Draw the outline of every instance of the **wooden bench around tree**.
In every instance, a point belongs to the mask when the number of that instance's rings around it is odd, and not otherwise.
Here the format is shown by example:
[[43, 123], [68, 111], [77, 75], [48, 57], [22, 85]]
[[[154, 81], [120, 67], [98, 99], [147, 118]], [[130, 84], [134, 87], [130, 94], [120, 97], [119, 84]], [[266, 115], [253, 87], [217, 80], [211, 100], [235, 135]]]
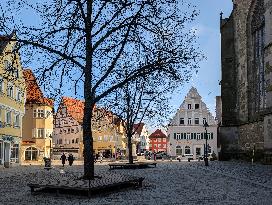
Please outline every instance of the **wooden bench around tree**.
[[75, 191], [80, 192], [84, 192], [91, 196], [92, 194], [101, 193], [101, 191], [112, 191], [129, 187], [141, 187], [144, 179], [143, 177], [139, 177], [129, 176], [111, 173], [107, 173], [107, 175], [97, 178], [93, 180], [86, 180], [77, 178], [72, 175], [70, 177], [66, 174], [63, 178], [61, 174], [55, 175], [55, 174], [51, 176], [47, 173], [46, 176], [42, 177], [39, 176], [37, 179], [33, 179], [33, 181], [27, 184], [30, 188], [33, 195], [37, 189], [42, 190], [47, 189], [54, 190], [58, 196], [60, 192], [64, 192], [67, 190], [74, 191], [71, 193], [75, 194]]
[[134, 164], [126, 163], [113, 163], [109, 164], [110, 170], [117, 169], [140, 169], [145, 168], [156, 167], [157, 163], [149, 163], [143, 162], [140, 162], [136, 163], [132, 163]]

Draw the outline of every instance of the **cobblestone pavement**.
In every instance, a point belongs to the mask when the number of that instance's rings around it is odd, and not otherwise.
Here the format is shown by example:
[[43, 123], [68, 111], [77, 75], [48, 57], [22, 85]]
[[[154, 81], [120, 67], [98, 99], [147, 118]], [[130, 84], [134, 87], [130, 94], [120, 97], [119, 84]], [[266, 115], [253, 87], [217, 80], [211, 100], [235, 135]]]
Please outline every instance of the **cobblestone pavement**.
[[[7, 205], [52, 204], [57, 205], [61, 204], [70, 205], [74, 205], [97, 204], [101, 205], [112, 204], [135, 204], [139, 205], [180, 204], [232, 204], [247, 205], [251, 204], [272, 205], [272, 166], [257, 165], [235, 162], [210, 162], [209, 167], [205, 167], [203, 162], [158, 162], [157, 168], [142, 169], [136, 170], [114, 170], [109, 172], [127, 174], [146, 177], [142, 188], [124, 190], [95, 196], [89, 199], [87, 197], [72, 195], [63, 195], [57, 196], [52, 193], [41, 193], [34, 195], [30, 195], [30, 188], [26, 185], [33, 174], [42, 170], [43, 166], [21, 166], [8, 169], [0, 169], [0, 204]], [[104, 163], [95, 166], [96, 173], [107, 173], [109, 167]], [[64, 171], [68, 173], [78, 172], [82, 172], [82, 166], [65, 167]], [[63, 168], [55, 165], [54, 169], [59, 171]]]

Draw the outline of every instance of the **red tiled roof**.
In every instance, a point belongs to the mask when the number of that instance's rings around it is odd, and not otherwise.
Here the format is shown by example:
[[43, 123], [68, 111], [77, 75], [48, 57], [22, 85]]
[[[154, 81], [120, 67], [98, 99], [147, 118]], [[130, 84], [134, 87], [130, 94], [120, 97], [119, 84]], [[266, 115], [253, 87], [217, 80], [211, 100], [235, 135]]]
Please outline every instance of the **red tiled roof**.
[[62, 106], [65, 106], [67, 110], [67, 113], [72, 117], [79, 122], [83, 122], [84, 110], [84, 101], [75, 99], [74, 98], [66, 97], [62, 97]]
[[137, 130], [134, 132], [140, 135], [142, 131], [144, 124], [145, 123], [137, 123], [139, 124], [134, 124], [133, 126], [134, 130]]
[[26, 104], [40, 104], [47, 105], [53, 107], [54, 102], [52, 99], [46, 98], [44, 97], [42, 92], [39, 86], [33, 73], [30, 69], [25, 69], [24, 71], [23, 69], [23, 74], [26, 84]]
[[149, 138], [167, 138], [167, 136], [159, 129], [158, 129], [150, 135]]
[[[80, 123], [84, 122], [83, 121], [84, 111], [84, 102], [85, 101], [76, 99], [69, 97], [62, 96], [62, 106], [66, 107], [67, 111], [67, 114], [74, 118], [74, 119]], [[101, 112], [103, 118], [108, 117], [109, 120], [113, 120], [112, 122], [118, 124], [116, 123], [121, 123], [117, 120], [114, 120], [112, 112], [108, 111], [107, 110], [103, 108], [99, 108], [95, 106], [94, 108], [94, 112]]]

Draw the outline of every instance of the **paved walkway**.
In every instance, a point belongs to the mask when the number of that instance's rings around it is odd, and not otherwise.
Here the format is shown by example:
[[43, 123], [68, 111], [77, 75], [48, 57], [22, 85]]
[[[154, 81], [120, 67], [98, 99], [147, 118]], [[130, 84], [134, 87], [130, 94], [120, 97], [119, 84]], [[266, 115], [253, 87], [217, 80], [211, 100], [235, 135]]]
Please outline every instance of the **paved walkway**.
[[[250, 164], [234, 162], [210, 162], [210, 167], [205, 167], [203, 162], [159, 162], [156, 168], [133, 170], [115, 170], [111, 172], [141, 176], [145, 177], [142, 188], [116, 192], [109, 194], [105, 194], [101, 193], [101, 196], [97, 196], [90, 199], [78, 196], [64, 196], [62, 195], [58, 197], [53, 194], [42, 194], [31, 196], [29, 187], [25, 186], [29, 179], [39, 170], [44, 168], [40, 166], [26, 166], [16, 167], [9, 169], [0, 169], [0, 205], [35, 204], [74, 205], [97, 204], [101, 205], [108, 204], [138, 204], [142, 205], [177, 204], [232, 204], [247, 205], [249, 204], [272, 205], [272, 166], [257, 165], [251, 166]], [[95, 165], [96, 173], [107, 173], [109, 168], [105, 163]], [[70, 167], [66, 166], [63, 171], [70, 173], [82, 171], [82, 166], [74, 166]], [[61, 171], [62, 167], [57, 166], [53, 169]]]

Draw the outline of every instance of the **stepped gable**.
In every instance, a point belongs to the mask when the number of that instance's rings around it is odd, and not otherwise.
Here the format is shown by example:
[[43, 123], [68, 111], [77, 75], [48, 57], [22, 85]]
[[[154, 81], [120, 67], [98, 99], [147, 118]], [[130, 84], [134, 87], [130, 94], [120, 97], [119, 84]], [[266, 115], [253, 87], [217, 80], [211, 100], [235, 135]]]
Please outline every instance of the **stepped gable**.
[[167, 136], [159, 129], [158, 129], [150, 135], [149, 138], [167, 138]]
[[52, 99], [46, 98], [44, 97], [42, 92], [33, 73], [30, 69], [25, 69], [24, 71], [23, 69], [23, 74], [26, 84], [26, 104], [40, 104], [47, 105], [53, 107], [54, 102]]
[[84, 122], [83, 121], [84, 111], [84, 101], [75, 99], [70, 97], [62, 97], [62, 106], [66, 107], [68, 115], [69, 115], [74, 118], [74, 119], [80, 123]]
[[140, 135], [145, 124], [143, 123], [137, 123], [139, 124], [134, 124], [133, 127], [135, 131], [135, 134], [139, 134]]
[[186, 98], [187, 97], [188, 98], [197, 99], [201, 99], [201, 97], [196, 88], [194, 87], [192, 87], [187, 94]]

